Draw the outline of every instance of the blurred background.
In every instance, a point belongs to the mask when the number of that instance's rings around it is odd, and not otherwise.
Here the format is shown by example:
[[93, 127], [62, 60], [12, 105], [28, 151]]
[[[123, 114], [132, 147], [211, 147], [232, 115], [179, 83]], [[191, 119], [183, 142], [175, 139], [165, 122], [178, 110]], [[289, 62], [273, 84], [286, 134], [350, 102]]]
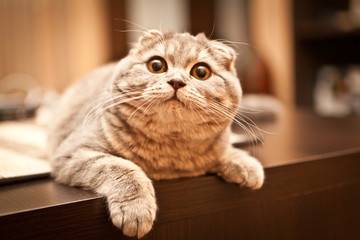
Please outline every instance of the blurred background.
[[70, 84], [93, 69], [107, 62], [117, 60], [126, 55], [132, 42], [136, 40], [144, 29], [156, 29], [195, 33], [204, 32], [212, 39], [226, 40], [238, 52], [237, 69], [245, 93], [267, 94], [275, 97], [287, 108], [295, 109], [299, 107], [309, 108], [322, 115], [341, 117], [360, 113], [360, 0], [214, 0], [25, 0], [0, 0], [0, 107], [2, 120], [11, 119], [14, 115], [24, 117], [32, 114], [38, 105], [51, 100], [51, 91], [61, 92]]

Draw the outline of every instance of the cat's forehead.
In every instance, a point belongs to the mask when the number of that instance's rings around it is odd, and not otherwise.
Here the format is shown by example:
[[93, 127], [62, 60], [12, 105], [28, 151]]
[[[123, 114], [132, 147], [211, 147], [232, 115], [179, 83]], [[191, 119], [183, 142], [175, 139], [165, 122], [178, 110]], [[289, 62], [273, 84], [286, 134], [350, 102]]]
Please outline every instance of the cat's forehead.
[[168, 59], [172, 64], [180, 64], [184, 62], [188, 62], [190, 60], [207, 57], [206, 51], [202, 51], [202, 49], [206, 48], [206, 43], [200, 41], [195, 37], [188, 34], [176, 34], [169, 37], [164, 37], [161, 39], [154, 42], [146, 48], [144, 49], [143, 54], [147, 56], [158, 55]]
[[163, 57], [168, 61], [170, 65], [178, 65], [185, 66], [193, 62], [201, 61], [206, 62], [210, 64], [216, 60], [216, 52], [212, 51], [210, 43], [205, 37], [193, 36], [187, 33], [169, 33], [159, 36], [155, 36], [151, 39], [140, 45], [139, 49], [139, 53], [146, 59], [155, 56], [159, 56]]

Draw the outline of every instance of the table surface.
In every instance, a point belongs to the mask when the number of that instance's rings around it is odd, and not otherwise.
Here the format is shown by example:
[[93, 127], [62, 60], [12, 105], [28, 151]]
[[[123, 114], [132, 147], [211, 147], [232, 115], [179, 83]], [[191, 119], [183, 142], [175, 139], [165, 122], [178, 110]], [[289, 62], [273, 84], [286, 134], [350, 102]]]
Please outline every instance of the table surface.
[[[275, 119], [258, 123], [258, 125], [263, 131], [263, 143], [252, 145], [245, 147], [249, 152], [260, 160], [265, 168], [270, 168], [285, 165], [314, 160], [328, 156], [345, 154], [355, 152], [360, 152], [360, 117], [355, 116], [346, 118], [323, 118], [314, 114], [308, 110], [300, 110], [292, 112], [286, 112], [280, 115]], [[16, 212], [23, 211], [84, 200], [99, 197], [90, 192], [57, 184], [50, 179], [44, 179], [39, 181], [31, 181], [4, 186], [0, 186], [0, 216]], [[234, 131], [240, 131], [238, 128]]]
[[[252, 154], [256, 156], [263, 164], [266, 170], [268, 182], [271, 182], [271, 175], [273, 169], [296, 164], [334, 158], [341, 156], [360, 156], [360, 117], [336, 118], [322, 118], [307, 110], [299, 110], [292, 112], [286, 112], [280, 115], [274, 120], [257, 123], [263, 131], [263, 143], [245, 147]], [[97, 201], [104, 206], [104, 201], [98, 196], [88, 191], [61, 185], [49, 178], [30, 181], [0, 186], [0, 219], [15, 214], [40, 210], [62, 205], [77, 204], [88, 201]], [[171, 189], [181, 189], [186, 192], [197, 190], [195, 189], [188, 190], [188, 186], [215, 185], [220, 182], [224, 188], [229, 188], [232, 192], [235, 187], [231, 184], [222, 183], [217, 176], [206, 176], [165, 181], [158, 181], [154, 183], [161, 210], [156, 221], [161, 222], [170, 221], [172, 213], [165, 209], [171, 209], [171, 204], [167, 207], [164, 199], [168, 196], [181, 199], [182, 193]], [[360, 175], [360, 171], [349, 169], [351, 176], [357, 179]], [[178, 212], [178, 216], [184, 217], [186, 213]], [[200, 205], [196, 211], [203, 211]], [[353, 157], [349, 162], [354, 163]]]

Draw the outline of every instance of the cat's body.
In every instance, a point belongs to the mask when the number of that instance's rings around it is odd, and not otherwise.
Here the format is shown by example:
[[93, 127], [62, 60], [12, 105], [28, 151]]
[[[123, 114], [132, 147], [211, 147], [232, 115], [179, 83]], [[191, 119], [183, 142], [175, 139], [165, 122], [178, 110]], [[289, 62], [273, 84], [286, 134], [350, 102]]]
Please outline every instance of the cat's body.
[[[117, 64], [110, 64], [95, 71], [76, 84], [65, 93], [58, 106], [49, 136], [52, 159], [53, 175], [57, 181], [74, 186], [80, 186], [94, 191], [106, 197], [113, 223], [127, 235], [141, 237], [150, 230], [155, 217], [157, 207], [154, 190], [150, 179], [166, 179], [201, 175], [210, 172], [216, 173], [226, 180], [254, 188], [258, 188], [262, 185], [264, 178], [262, 167], [256, 160], [241, 150], [233, 148], [229, 142], [230, 126], [241, 97], [241, 90], [233, 65], [235, 55], [232, 49], [218, 42], [208, 40], [204, 35], [194, 37], [188, 34], [164, 33], [148, 30], [140, 40], [138, 44], [129, 54]], [[85, 118], [83, 109], [93, 104]]]

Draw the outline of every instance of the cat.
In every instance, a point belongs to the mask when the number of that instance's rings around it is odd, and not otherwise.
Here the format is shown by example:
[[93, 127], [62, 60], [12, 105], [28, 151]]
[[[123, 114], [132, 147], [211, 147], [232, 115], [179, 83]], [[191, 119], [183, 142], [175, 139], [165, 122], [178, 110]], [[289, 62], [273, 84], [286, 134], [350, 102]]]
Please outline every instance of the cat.
[[51, 157], [52, 175], [57, 182], [92, 190], [106, 198], [111, 219], [114, 225], [122, 230], [125, 235], [141, 238], [151, 230], [157, 211], [157, 206], [152, 180], [169, 179], [202, 175], [208, 173], [215, 173], [225, 180], [255, 189], [260, 188], [264, 181], [264, 173], [261, 164], [246, 152], [231, 146], [230, 139], [230, 126], [236, 113], [242, 94], [241, 86], [234, 67], [236, 55], [232, 48], [218, 41], [210, 40], [202, 33], [195, 36], [186, 33], [164, 32], [153, 30], [146, 30], [127, 56], [118, 62], [103, 66], [86, 76], [67, 90], [59, 102], [56, 108], [49, 132], [49, 146]]

